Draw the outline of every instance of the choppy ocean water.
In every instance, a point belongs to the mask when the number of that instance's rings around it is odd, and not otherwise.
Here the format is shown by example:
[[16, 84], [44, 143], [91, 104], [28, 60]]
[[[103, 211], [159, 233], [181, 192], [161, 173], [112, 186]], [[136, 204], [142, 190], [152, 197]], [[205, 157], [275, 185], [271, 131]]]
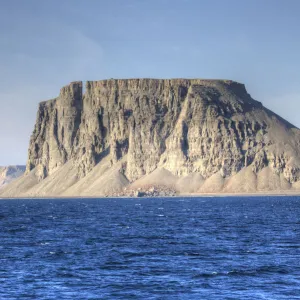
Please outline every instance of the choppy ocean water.
[[248, 197], [237, 198], [224, 197], [220, 198], [108, 199], [0, 200], [0, 299], [300, 299], [300, 197]]

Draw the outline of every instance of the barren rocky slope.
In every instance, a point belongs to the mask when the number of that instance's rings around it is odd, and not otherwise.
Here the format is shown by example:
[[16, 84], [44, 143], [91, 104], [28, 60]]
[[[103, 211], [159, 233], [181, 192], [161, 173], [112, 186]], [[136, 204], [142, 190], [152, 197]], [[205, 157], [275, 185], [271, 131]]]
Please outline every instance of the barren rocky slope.
[[0, 189], [1, 189], [9, 183], [16, 179], [17, 178], [23, 175], [25, 171], [26, 166], [17, 165], [16, 166], [12, 166], [0, 167]]
[[300, 131], [292, 125], [264, 107], [260, 102], [253, 100], [246, 90], [243, 84], [228, 80], [173, 79], [169, 80], [143, 79], [112, 80], [86, 82], [85, 94], [82, 90], [82, 82], [74, 82], [62, 88], [57, 98], [40, 103], [35, 127], [30, 142], [26, 174], [0, 191], [0, 196], [83, 196], [126, 195], [127, 191], [135, 189], [168, 188], [179, 193], [244, 193], [249, 192], [295, 190], [300, 188]]

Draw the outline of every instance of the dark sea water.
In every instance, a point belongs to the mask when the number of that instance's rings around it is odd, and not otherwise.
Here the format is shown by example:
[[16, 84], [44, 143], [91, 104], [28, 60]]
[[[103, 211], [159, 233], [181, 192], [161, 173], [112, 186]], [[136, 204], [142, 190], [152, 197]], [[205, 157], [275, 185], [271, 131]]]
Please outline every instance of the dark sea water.
[[0, 299], [300, 299], [300, 197], [263, 197], [235, 198], [226, 197], [222, 198], [126, 199], [22, 200], [0, 200]]

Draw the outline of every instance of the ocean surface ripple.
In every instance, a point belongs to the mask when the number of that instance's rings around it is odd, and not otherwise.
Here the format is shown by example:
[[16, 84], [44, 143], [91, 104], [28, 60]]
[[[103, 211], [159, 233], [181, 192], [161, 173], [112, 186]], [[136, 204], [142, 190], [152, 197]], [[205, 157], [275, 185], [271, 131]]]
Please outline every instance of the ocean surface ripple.
[[17, 199], [0, 201], [0, 299], [262, 299], [300, 299], [300, 197], [209, 197], [211, 198], [103, 199]]

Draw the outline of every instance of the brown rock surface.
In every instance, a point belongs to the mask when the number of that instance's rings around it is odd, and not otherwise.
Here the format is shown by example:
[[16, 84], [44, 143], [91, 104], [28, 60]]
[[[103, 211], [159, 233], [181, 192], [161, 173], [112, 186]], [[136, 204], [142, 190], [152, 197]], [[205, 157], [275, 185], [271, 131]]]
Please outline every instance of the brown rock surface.
[[86, 92], [82, 94], [82, 82], [74, 82], [62, 89], [58, 97], [40, 104], [35, 127], [30, 142], [26, 174], [22, 177], [14, 190], [8, 186], [0, 191], [0, 196], [18, 195], [37, 196], [92, 196], [111, 195], [122, 192], [126, 186], [134, 187], [143, 185], [168, 186], [179, 193], [248, 192], [296, 189], [299, 185], [300, 177], [300, 131], [292, 125], [264, 107], [261, 103], [252, 99], [242, 84], [228, 80], [174, 79], [170, 80], [140, 79], [116, 80], [86, 81]]

